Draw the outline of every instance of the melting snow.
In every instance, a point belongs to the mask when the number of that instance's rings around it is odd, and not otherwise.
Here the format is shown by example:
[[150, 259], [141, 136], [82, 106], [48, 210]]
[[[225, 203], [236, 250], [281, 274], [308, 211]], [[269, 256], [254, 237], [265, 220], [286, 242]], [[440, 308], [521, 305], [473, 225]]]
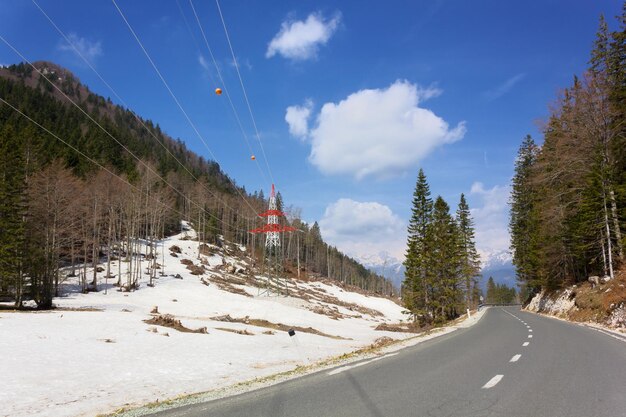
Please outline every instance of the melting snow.
[[[59, 310], [44, 312], [0, 313], [0, 366], [4, 388], [0, 390], [0, 415], [61, 416], [93, 415], [131, 404], [136, 405], [189, 393], [215, 389], [258, 377], [292, 369], [298, 366], [348, 352], [370, 344], [380, 337], [403, 338], [412, 335], [372, 330], [381, 322], [392, 323], [405, 319], [401, 307], [390, 300], [351, 292], [329, 283], [288, 281], [290, 297], [260, 295], [260, 288], [236, 280], [230, 285], [243, 293], [229, 292], [212, 280], [225, 277], [222, 264], [228, 264], [250, 269], [251, 258], [237, 258], [211, 245], [212, 256], [200, 256], [208, 270], [201, 276], [191, 275], [180, 259], [188, 259], [198, 265], [198, 243], [189, 224], [184, 224], [183, 232], [162, 242], [158, 249], [178, 246], [182, 253], [174, 258], [167, 249], [165, 256], [165, 276], [161, 276], [153, 287], [146, 286], [148, 275], [143, 276], [139, 290], [132, 292], [118, 292], [111, 279], [104, 294], [104, 272], [99, 273], [100, 292], [85, 294], [79, 293], [77, 282], [67, 282], [65, 296], [53, 300]], [[342, 339], [301, 332], [293, 339], [285, 332], [247, 324], [212, 320], [221, 315], [262, 320], [313, 329]], [[180, 332], [171, 328], [149, 325], [144, 322], [155, 305], [159, 313], [172, 315], [186, 327], [193, 329], [207, 327], [208, 334]], [[313, 311], [316, 307], [337, 312], [341, 318], [337, 319]], [[247, 332], [253, 335], [233, 333], [219, 328]], [[122, 282], [125, 278], [126, 263], [122, 262]], [[117, 274], [119, 264], [115, 262], [111, 270]], [[332, 298], [338, 299], [341, 305], [332, 304]], [[304, 293], [309, 297], [299, 298], [294, 295]], [[71, 311], [87, 308], [94, 311]], [[174, 278], [178, 273], [183, 279]]]

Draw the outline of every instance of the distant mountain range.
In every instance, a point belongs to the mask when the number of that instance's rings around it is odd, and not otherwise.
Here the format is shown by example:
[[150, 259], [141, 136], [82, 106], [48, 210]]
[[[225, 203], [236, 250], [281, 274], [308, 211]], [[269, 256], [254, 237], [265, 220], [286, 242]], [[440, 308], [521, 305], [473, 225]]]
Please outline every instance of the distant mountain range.
[[396, 288], [400, 288], [402, 282], [404, 277], [405, 268], [401, 261], [391, 255], [388, 252], [382, 251], [377, 254], [356, 256], [356, 259], [367, 268], [372, 271], [391, 280]]
[[[495, 283], [505, 284], [510, 287], [516, 285], [515, 269], [512, 263], [511, 253], [507, 250], [500, 250], [491, 252], [479, 251], [482, 261], [481, 278], [481, 288], [485, 289], [488, 278], [493, 276]], [[404, 278], [405, 268], [401, 261], [386, 252], [382, 251], [377, 254], [371, 255], [362, 255], [356, 257], [365, 267], [378, 274], [384, 276], [392, 281], [399, 289]]]
[[515, 268], [512, 263], [512, 258], [511, 253], [507, 250], [502, 250], [498, 251], [488, 252], [479, 251], [482, 261], [482, 267], [481, 272], [482, 276], [481, 283], [481, 287], [485, 292], [487, 282], [490, 276], [493, 277], [495, 282], [501, 284], [505, 284], [510, 287], [515, 287], [517, 283]]

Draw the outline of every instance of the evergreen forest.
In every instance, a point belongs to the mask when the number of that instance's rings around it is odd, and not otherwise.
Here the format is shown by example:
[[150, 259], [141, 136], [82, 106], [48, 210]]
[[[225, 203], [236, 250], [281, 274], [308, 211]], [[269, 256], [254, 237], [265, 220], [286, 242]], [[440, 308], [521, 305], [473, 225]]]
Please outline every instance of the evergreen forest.
[[[141, 272], [141, 256], [156, 260], [156, 241], [180, 230], [181, 220], [191, 221], [201, 241], [219, 244], [224, 240], [246, 246], [259, 260], [263, 258], [264, 236], [248, 233], [265, 221], [257, 215], [266, 210], [268, 202], [262, 190], [250, 193], [225, 174], [218, 164], [189, 151], [181, 140], [171, 139], [158, 125], [92, 92], [70, 72], [50, 62], [14, 64], [0, 69], [0, 300], [13, 302], [16, 308], [21, 308], [26, 300], [33, 300], [39, 308], [51, 308], [64, 280], [69, 276], [79, 276], [83, 291], [99, 291], [96, 273], [88, 277], [87, 266], [94, 272], [98, 264], [119, 257], [130, 264], [131, 273], [124, 277], [117, 275], [116, 283], [120, 290], [131, 291], [137, 288]], [[368, 270], [356, 261], [324, 242], [317, 222], [311, 225], [301, 220], [301, 209], [285, 205], [279, 192], [278, 197], [279, 209], [287, 213], [283, 219], [299, 231], [284, 234], [279, 254], [281, 271], [294, 276], [323, 276], [379, 294], [393, 295], [393, 283]]]
[[552, 291], [587, 280], [591, 276], [603, 277], [607, 280], [612, 279], [624, 261], [626, 209], [626, 3], [621, 15], [617, 17], [616, 30], [612, 32], [604, 17], [600, 18], [599, 27], [586, 72], [574, 77], [571, 85], [563, 90], [551, 107], [549, 116], [543, 127], [543, 142], [539, 143], [528, 135], [522, 142], [517, 155], [510, 202], [510, 229], [513, 258], [524, 301], [542, 289]]

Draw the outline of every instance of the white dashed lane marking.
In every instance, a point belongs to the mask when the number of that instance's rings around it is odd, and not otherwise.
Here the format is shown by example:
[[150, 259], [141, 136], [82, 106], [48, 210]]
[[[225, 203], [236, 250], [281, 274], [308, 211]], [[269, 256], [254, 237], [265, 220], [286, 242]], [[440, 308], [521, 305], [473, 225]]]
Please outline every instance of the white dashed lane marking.
[[482, 389], [488, 389], [493, 387], [501, 381], [503, 377], [503, 375], [496, 375], [484, 385], [483, 385]]
[[517, 354], [515, 355], [511, 358], [509, 362], [516, 362], [520, 359], [521, 355], [522, 354]]
[[524, 342], [522, 346], [524, 347], [529, 345], [529, 342]]
[[532, 338], [534, 336], [532, 335], [528, 335], [528, 338]]

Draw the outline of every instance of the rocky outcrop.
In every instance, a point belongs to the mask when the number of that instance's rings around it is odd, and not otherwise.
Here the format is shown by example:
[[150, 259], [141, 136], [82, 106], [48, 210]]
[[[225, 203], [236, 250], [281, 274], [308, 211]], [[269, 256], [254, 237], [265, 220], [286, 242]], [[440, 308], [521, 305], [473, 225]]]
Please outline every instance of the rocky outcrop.
[[525, 308], [529, 311], [550, 315], [567, 319], [572, 321], [593, 323], [617, 329], [626, 329], [626, 275], [622, 271], [616, 279], [609, 280], [599, 279], [591, 279], [599, 277], [590, 277], [589, 282], [569, 287], [563, 290], [550, 293], [543, 291], [534, 296]]

